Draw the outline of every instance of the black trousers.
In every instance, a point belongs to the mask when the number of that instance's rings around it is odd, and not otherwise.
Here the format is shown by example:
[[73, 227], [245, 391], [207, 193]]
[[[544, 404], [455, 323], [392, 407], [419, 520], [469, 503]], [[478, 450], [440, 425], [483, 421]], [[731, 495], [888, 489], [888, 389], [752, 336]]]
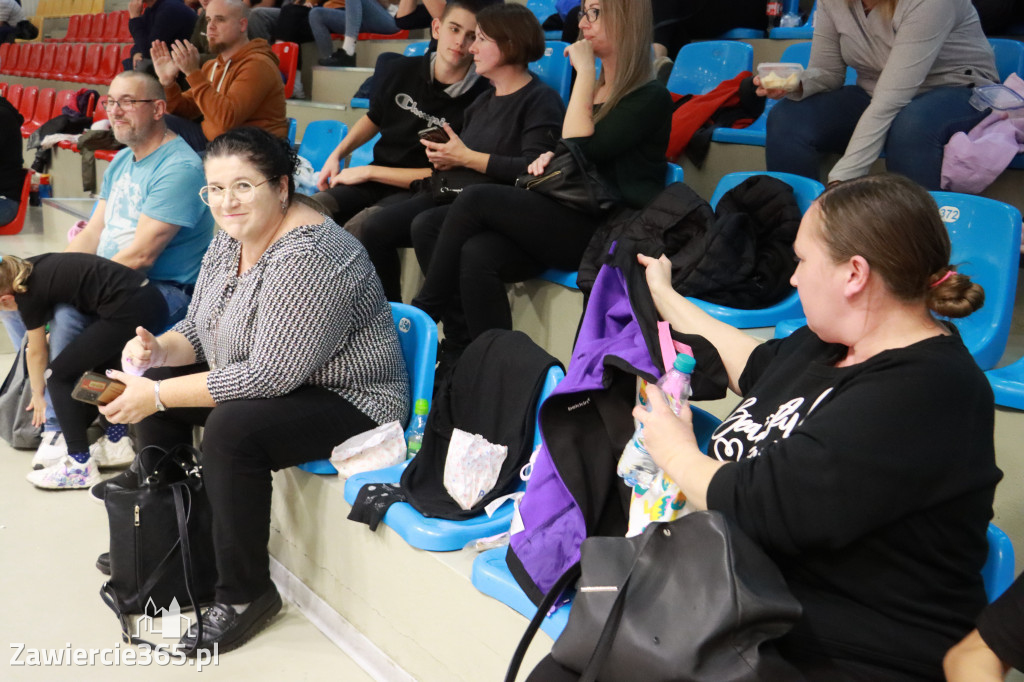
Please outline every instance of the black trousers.
[[467, 187], [451, 206], [441, 226], [426, 222], [413, 224], [412, 240], [418, 260], [426, 275], [425, 283], [413, 302], [436, 320], [442, 320], [459, 296], [470, 338], [474, 339], [482, 332], [493, 328], [512, 329], [511, 313], [504, 284], [533, 278], [548, 268], [575, 271], [600, 219], [576, 211], [537, 193], [505, 185], [481, 184]]
[[[321, 387], [303, 386], [289, 394], [275, 398], [229, 401], [212, 408], [184, 408], [155, 413], [136, 426], [140, 446], [159, 445], [166, 448], [183, 442], [192, 443], [192, 426], [205, 425], [201, 449], [203, 473], [212, 509], [214, 548], [218, 573], [216, 601], [231, 604], [249, 603], [271, 587], [268, 550], [272, 487], [271, 472], [309, 461], [327, 458], [334, 447], [350, 437], [379, 425], [337, 394]], [[205, 365], [148, 371], [147, 377], [158, 379], [205, 371]]]
[[143, 287], [112, 316], [97, 319], [84, 329], [48, 366], [47, 385], [56, 415], [70, 453], [89, 452], [87, 430], [98, 414], [96, 406], [73, 399], [70, 393], [84, 372], [93, 370], [101, 372], [107, 369], [120, 368], [121, 353], [126, 343], [134, 337], [137, 325], [150, 329], [163, 329], [167, 316], [167, 304], [157, 287], [148, 285]]
[[437, 231], [451, 206], [437, 206], [430, 194], [426, 192], [419, 192], [404, 200], [387, 206], [380, 211], [367, 218], [357, 236], [365, 247], [381, 280], [388, 301], [401, 302], [401, 287], [400, 282], [401, 268], [398, 249], [413, 246], [412, 233], [418, 229]]
[[333, 219], [342, 226], [362, 210], [374, 205], [396, 203], [412, 195], [407, 191], [398, 187], [376, 182], [367, 182], [355, 185], [337, 185], [321, 192], [314, 194], [312, 198], [318, 201], [324, 208], [330, 212]]

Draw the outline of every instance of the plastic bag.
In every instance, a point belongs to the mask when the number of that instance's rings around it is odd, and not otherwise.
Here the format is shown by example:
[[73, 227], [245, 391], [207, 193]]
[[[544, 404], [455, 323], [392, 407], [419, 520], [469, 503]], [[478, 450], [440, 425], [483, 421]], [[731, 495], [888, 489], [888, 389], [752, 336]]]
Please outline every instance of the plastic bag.
[[318, 191], [317, 186], [318, 173], [307, 159], [298, 155], [298, 164], [293, 177], [296, 192], [307, 195], [313, 195]]
[[481, 436], [465, 432], [456, 428], [452, 434], [447, 453], [443, 481], [447, 491], [463, 510], [469, 510], [493, 488], [496, 483], [503, 463], [507, 456], [508, 446], [491, 444]]
[[404, 435], [401, 425], [398, 421], [393, 421], [352, 437], [336, 447], [331, 454], [330, 461], [338, 471], [339, 476], [346, 477], [359, 473], [381, 469], [396, 465], [406, 459], [406, 447]]

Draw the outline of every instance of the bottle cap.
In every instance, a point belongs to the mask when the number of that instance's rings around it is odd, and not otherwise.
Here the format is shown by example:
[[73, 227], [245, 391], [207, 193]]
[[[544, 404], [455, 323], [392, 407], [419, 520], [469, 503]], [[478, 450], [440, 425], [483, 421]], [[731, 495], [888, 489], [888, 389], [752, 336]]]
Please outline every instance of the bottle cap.
[[688, 374], [692, 372], [696, 365], [696, 360], [691, 356], [680, 352], [677, 356], [672, 366], [678, 371], [683, 372]]
[[424, 415], [428, 414], [429, 410], [429, 401], [426, 399], [416, 399], [414, 406], [414, 413], [418, 415]]

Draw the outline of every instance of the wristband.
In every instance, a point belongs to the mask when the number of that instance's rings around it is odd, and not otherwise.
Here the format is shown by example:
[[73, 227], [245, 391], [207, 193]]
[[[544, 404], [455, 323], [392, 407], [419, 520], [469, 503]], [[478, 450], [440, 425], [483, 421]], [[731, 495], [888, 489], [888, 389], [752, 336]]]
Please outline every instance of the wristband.
[[155, 381], [154, 384], [154, 392], [155, 404], [158, 411], [162, 412], [166, 411], [166, 407], [162, 402], [160, 396], [160, 385], [161, 381]]

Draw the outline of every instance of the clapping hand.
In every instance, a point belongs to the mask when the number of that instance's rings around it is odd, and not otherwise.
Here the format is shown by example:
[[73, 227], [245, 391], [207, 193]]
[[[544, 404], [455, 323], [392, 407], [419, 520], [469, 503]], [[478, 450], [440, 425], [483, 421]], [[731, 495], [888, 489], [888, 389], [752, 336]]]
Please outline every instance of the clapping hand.
[[200, 57], [198, 49], [189, 40], [176, 40], [171, 48], [171, 56], [174, 62], [181, 72], [187, 75], [199, 70], [200, 66]]
[[172, 58], [171, 53], [166, 44], [162, 41], [156, 40], [151, 45], [150, 54], [155, 72], [161, 84], [165, 87], [172, 84], [181, 70]]

